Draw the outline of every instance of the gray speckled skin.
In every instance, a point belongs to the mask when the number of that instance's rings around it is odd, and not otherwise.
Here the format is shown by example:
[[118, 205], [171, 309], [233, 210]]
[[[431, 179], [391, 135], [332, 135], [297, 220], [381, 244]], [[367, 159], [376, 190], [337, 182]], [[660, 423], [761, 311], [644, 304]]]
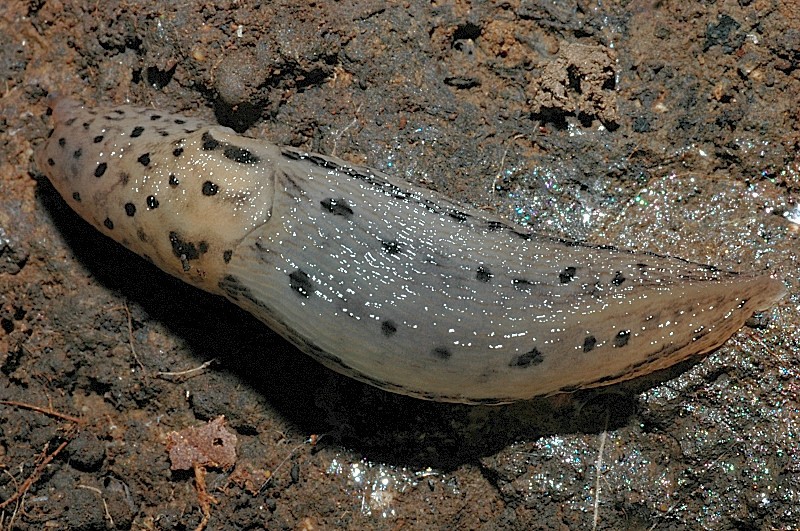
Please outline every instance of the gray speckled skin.
[[387, 390], [433, 400], [469, 403], [501, 403], [617, 382], [660, 369], [720, 346], [754, 311], [767, 308], [784, 294], [783, 284], [766, 276], [741, 275], [671, 257], [577, 244], [527, 232], [377, 171], [234, 134], [230, 129], [167, 113], [131, 107], [91, 110], [64, 98], [53, 106], [55, 129], [36, 157], [39, 165], [72, 208], [101, 231], [173, 275], [210, 292], [220, 294], [245, 308], [307, 353], [333, 369]]

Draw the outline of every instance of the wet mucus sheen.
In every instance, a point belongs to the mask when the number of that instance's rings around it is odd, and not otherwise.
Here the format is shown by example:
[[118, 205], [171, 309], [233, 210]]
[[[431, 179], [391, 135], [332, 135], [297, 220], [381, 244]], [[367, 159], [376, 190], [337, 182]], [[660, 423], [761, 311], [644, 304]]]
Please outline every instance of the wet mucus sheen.
[[[783, 284], [767, 276], [742, 275], [671, 257], [582, 244], [531, 233], [380, 172], [335, 159], [237, 135], [230, 129], [159, 111], [129, 107], [90, 109], [63, 98], [52, 107], [55, 128], [37, 155], [38, 163], [65, 199], [82, 217], [106, 234], [178, 278], [236, 303], [330, 368], [386, 390], [432, 400], [493, 404], [608, 384], [641, 375], [718, 347], [755, 311], [768, 307], [783, 294]], [[264, 362], [269, 363], [269, 344], [264, 347]]]

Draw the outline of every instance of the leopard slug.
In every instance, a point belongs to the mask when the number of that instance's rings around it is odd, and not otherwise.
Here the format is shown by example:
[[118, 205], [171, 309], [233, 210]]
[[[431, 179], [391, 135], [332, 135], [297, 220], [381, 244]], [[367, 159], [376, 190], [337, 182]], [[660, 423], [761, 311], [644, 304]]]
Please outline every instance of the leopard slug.
[[[229, 128], [166, 112], [134, 107], [90, 108], [63, 97], [51, 105], [55, 127], [37, 154], [37, 163], [69, 205], [97, 229], [177, 278], [234, 302], [329, 368], [385, 390], [431, 400], [479, 404], [497, 404], [614, 383], [658, 370], [718, 347], [756, 311], [766, 309], [784, 295], [783, 283], [766, 275], [735, 273], [673, 257], [574, 242], [539, 234], [458, 204], [438, 194], [373, 169], [236, 134]], [[269, 363], [269, 346], [264, 345], [264, 362]]]

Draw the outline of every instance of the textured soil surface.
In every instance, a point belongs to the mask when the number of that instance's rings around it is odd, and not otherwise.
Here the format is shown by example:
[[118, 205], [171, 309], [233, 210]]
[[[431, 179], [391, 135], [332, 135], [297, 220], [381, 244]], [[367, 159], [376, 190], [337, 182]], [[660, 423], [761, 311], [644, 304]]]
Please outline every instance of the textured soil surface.
[[[0, 8], [0, 305], [0, 529], [365, 529], [791, 529], [800, 518], [800, 331], [797, 232], [800, 222], [800, 13], [795, 3], [772, 0], [554, 2], [550, 0], [462, 1], [212, 2], [105, 2], [8, 0]], [[93, 105], [131, 103], [203, 117], [251, 135], [373, 166], [513, 221], [563, 238], [664, 253], [735, 270], [769, 270], [788, 285], [789, 295], [706, 358], [622, 386], [493, 408], [431, 403], [379, 391], [326, 370], [231, 304], [182, 284], [105, 238], [71, 212], [32, 158], [50, 128], [46, 96], [57, 91]], [[186, 441], [221, 454], [193, 468]]]

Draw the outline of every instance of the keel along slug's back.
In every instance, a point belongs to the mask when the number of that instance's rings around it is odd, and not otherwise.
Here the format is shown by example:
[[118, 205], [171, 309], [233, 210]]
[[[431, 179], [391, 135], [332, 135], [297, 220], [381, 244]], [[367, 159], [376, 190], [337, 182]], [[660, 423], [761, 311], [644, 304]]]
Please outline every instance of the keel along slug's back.
[[529, 232], [378, 171], [235, 134], [232, 130], [188, 117], [137, 107], [89, 108], [63, 98], [53, 105], [55, 128], [37, 156], [38, 165], [71, 207], [100, 231], [180, 279], [240, 305], [301, 349], [332, 369], [384, 389], [431, 400], [493, 404], [614, 383], [657, 370], [719, 347], [755, 311], [767, 308], [785, 293], [782, 283], [768, 276], [739, 274], [670, 257], [566, 241]]

